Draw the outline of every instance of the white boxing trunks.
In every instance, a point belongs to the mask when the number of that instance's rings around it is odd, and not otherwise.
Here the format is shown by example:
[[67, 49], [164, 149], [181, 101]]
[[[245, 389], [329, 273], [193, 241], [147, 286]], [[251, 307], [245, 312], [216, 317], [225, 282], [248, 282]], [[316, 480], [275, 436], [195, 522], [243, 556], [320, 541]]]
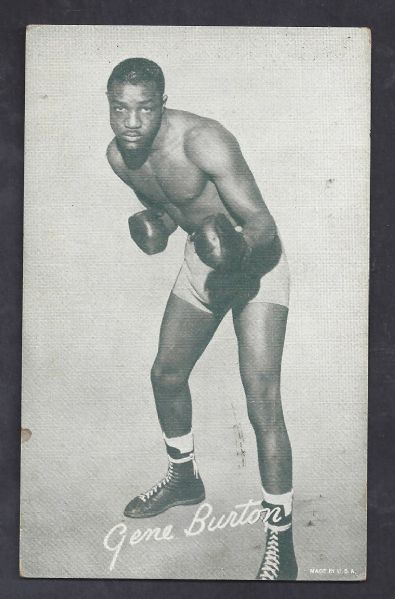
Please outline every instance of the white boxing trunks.
[[[174, 294], [203, 311], [211, 313], [209, 297], [206, 288], [206, 282], [208, 274], [214, 270], [205, 264], [196, 253], [194, 244], [189, 235], [186, 242], [184, 257], [184, 261], [178, 275], [172, 290]], [[288, 307], [289, 303], [289, 297], [290, 279], [289, 268], [286, 256], [282, 247], [282, 253], [278, 262], [274, 268], [261, 277], [259, 291], [248, 303], [264, 302], [268, 303], [279, 304]]]

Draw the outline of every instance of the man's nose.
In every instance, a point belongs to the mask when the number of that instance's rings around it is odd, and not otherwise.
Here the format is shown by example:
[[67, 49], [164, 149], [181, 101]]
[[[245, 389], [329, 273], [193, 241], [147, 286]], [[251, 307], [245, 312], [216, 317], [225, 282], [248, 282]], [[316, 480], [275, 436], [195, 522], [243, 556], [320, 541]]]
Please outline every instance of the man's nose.
[[125, 125], [127, 127], [131, 129], [136, 129], [141, 127], [141, 121], [137, 113], [135, 112], [129, 112], [126, 118]]

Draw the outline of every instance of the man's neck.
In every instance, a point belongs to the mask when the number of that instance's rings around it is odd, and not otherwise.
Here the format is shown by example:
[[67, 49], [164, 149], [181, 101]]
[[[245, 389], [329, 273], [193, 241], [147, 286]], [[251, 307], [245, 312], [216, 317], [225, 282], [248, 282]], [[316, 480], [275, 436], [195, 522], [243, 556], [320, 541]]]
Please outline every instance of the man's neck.
[[151, 151], [156, 151], [160, 149], [163, 145], [167, 135], [169, 127], [169, 117], [168, 112], [165, 108], [164, 110], [159, 130], [154, 139], [151, 147]]

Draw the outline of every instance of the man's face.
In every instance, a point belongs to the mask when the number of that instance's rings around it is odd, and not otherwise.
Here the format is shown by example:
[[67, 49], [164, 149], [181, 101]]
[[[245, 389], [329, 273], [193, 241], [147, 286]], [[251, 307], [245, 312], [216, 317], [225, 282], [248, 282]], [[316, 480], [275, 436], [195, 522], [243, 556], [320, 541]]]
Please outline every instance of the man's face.
[[112, 129], [120, 146], [126, 150], [136, 150], [149, 149], [160, 127], [166, 97], [159, 93], [155, 84], [151, 83], [134, 85], [129, 83], [115, 83], [108, 92], [108, 97], [110, 108], [110, 121]]

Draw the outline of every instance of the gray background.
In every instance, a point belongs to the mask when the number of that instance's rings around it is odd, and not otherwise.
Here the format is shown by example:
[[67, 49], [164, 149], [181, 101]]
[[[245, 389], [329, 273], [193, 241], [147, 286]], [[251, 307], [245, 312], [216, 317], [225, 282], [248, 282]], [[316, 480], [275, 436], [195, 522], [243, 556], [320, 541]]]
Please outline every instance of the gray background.
[[[163, 255], [145, 257], [130, 241], [126, 218], [140, 208], [131, 191], [111, 173], [104, 154], [111, 137], [104, 86], [113, 66], [128, 56], [144, 56], [157, 61], [165, 71], [169, 107], [187, 110], [219, 120], [235, 134], [281, 232], [291, 268], [292, 292], [283, 368], [282, 390], [285, 413], [294, 452], [295, 540], [301, 579], [364, 578], [365, 558], [366, 419], [370, 49], [368, 31], [351, 29], [99, 27], [31, 27], [27, 47], [26, 173], [24, 255], [23, 396], [22, 425], [33, 432], [22, 448], [21, 572], [27, 576], [253, 579], [261, 558], [263, 541], [261, 524], [186, 537], [182, 534], [197, 508], [178, 508], [148, 522], [126, 521], [129, 536], [137, 527], [174, 525], [176, 539], [166, 542], [151, 541], [132, 547], [124, 545], [113, 572], [108, 571], [112, 555], [102, 547], [105, 534], [122, 519], [123, 507], [131, 497], [152, 485], [164, 472], [167, 463], [148, 379], [163, 310], [182, 259], [185, 234], [177, 230]], [[196, 451], [209, 500], [218, 516], [237, 504], [261, 498], [253, 435], [238, 374], [236, 347], [231, 321], [227, 318], [191, 376]], [[310, 568], [341, 568], [341, 574], [311, 573]]]

